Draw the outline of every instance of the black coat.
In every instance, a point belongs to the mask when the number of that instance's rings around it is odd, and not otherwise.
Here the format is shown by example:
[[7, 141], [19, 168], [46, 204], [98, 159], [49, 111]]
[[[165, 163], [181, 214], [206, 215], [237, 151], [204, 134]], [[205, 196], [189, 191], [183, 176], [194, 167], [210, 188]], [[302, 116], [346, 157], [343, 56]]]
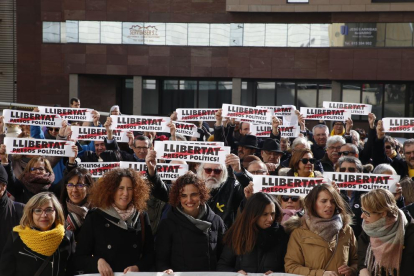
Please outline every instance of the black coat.
[[[47, 256], [42, 255], [31, 250], [22, 241], [17, 233], [7, 235], [9, 236], [0, 260], [0, 276], [33, 276], [43, 263]], [[75, 242], [73, 234], [71, 231], [66, 231], [63, 239], [57, 250], [53, 255], [48, 265], [44, 269], [41, 276], [55, 276], [71, 275], [73, 274], [66, 270], [71, 268], [67, 264], [69, 263], [69, 259], [75, 251]]]
[[153, 264], [154, 251], [153, 238], [147, 213], [143, 213], [145, 224], [145, 232], [144, 245], [142, 241], [141, 223], [139, 218], [136, 219], [136, 223], [126, 230], [116, 225], [119, 222], [123, 223], [117, 218], [110, 216], [98, 209], [91, 209], [88, 213], [77, 237], [77, 249], [74, 258], [75, 271], [86, 273], [98, 273], [97, 264], [99, 259], [102, 258], [109, 264], [114, 272], [123, 272], [126, 267], [137, 265], [140, 271], [149, 271]]
[[186, 217], [175, 208], [171, 208], [166, 219], [162, 220], [158, 229], [156, 241], [156, 261], [157, 271], [163, 271], [169, 269], [176, 271], [215, 271], [218, 259], [222, 249], [222, 237], [225, 231], [225, 226], [223, 220], [217, 215], [207, 206], [205, 215], [201, 220], [207, 221], [212, 223], [210, 229], [205, 233], [197, 227]]
[[279, 272], [284, 272], [284, 259], [287, 249], [287, 245], [289, 237], [285, 232], [283, 227], [277, 223], [275, 223], [269, 228], [264, 230], [260, 230], [257, 239], [256, 244], [252, 251], [244, 255], [236, 255], [232, 248], [225, 246], [217, 267], [217, 271], [238, 272], [236, 271], [243, 270], [248, 273], [264, 273], [268, 271]]
[[0, 258], [8, 237], [14, 226], [18, 225], [22, 216], [23, 212], [24, 205], [18, 202], [14, 202], [7, 197], [7, 192], [4, 192], [3, 196], [0, 199]]

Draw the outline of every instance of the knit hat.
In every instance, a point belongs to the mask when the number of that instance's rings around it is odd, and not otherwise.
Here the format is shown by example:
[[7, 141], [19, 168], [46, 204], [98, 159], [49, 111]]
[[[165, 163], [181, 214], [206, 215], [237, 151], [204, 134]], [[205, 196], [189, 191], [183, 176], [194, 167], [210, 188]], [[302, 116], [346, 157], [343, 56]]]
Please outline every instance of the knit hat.
[[7, 185], [8, 183], [8, 175], [5, 169], [1, 164], [0, 166], [0, 184], [4, 184]]

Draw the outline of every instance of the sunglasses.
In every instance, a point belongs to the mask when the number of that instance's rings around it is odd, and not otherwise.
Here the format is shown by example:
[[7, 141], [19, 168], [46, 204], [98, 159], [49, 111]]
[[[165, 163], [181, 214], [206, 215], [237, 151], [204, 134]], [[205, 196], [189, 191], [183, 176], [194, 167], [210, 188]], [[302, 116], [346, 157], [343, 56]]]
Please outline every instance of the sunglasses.
[[385, 147], [386, 149], [390, 149], [393, 148], [389, 145], [386, 145]]
[[339, 155], [342, 156], [340, 155], [348, 156], [350, 154], [354, 154], [357, 152], [351, 151], [345, 151], [341, 152], [338, 152]]
[[220, 169], [204, 168], [205, 173], [210, 174], [213, 172], [215, 173], [213, 174], [219, 175], [217, 174], [221, 174], [222, 170]]
[[303, 164], [307, 164], [309, 161], [311, 164], [315, 164], [316, 160], [317, 159], [311, 158], [303, 158], [300, 160]]
[[338, 170], [340, 170], [340, 172], [348, 172], [346, 171], [351, 172], [356, 172], [357, 170], [356, 168], [352, 167], [345, 168], [347, 167], [343, 168], [342, 167]]
[[59, 128], [48, 128], [48, 130], [54, 132], [58, 132], [59, 130]]
[[282, 201], [287, 202], [289, 201], [290, 198], [293, 202], [297, 202], [299, 199], [299, 197], [298, 196], [281, 196]]

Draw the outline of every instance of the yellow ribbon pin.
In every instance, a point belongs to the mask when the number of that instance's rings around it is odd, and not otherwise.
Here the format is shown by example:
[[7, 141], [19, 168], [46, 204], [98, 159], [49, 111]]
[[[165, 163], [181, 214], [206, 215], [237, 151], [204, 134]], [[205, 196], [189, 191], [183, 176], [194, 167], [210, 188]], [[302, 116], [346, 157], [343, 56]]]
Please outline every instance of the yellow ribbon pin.
[[219, 210], [220, 212], [224, 212], [224, 210], [222, 209], [225, 205], [224, 204], [220, 205], [218, 201], [216, 205], [216, 206]]

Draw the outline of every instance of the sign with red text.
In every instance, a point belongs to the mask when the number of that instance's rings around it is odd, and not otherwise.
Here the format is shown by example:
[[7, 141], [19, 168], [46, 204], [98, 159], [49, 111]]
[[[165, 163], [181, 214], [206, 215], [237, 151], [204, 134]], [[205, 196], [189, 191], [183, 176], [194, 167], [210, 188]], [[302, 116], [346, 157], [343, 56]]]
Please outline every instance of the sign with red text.
[[198, 135], [197, 128], [198, 130], [197, 126], [191, 123], [177, 122], [172, 122], [175, 124], [176, 130], [176, 134], [180, 134], [186, 136], [194, 137]]
[[4, 143], [6, 146], [6, 153], [11, 154], [34, 155], [59, 156], [74, 157], [74, 153], [71, 147], [76, 144], [71, 141], [52, 140], [40, 139], [32, 139], [9, 137], [4, 137]]
[[215, 115], [218, 110], [219, 109], [210, 109], [206, 108], [194, 109], [183, 109], [180, 108], [176, 109], [178, 121], [216, 121]]
[[258, 124], [272, 122], [273, 111], [268, 109], [262, 108], [253, 107], [237, 105], [223, 104], [222, 107], [222, 117], [226, 117], [240, 119], [245, 119], [250, 120]]
[[115, 168], [119, 168], [120, 166], [120, 162], [82, 162], [77, 165], [81, 168], [88, 169], [90, 173], [93, 178], [98, 178], [102, 177], [105, 173]]
[[184, 143], [196, 145], [200, 145], [217, 146], [224, 146], [224, 142], [216, 141], [185, 141], [187, 142], [183, 141], [183, 143]]
[[292, 115], [292, 111], [294, 115], [294, 113], [296, 109], [295, 106], [289, 105], [287, 106], [255, 106], [258, 108], [265, 109], [269, 109], [273, 111], [275, 116], [279, 117], [288, 116]]
[[271, 194], [282, 195], [289, 195], [306, 196], [314, 187], [322, 184], [326, 184], [326, 181], [322, 178], [296, 177], [279, 176], [261, 175], [253, 175], [253, 182], [254, 192], [262, 192]]
[[[184, 175], [187, 171], [188, 173], [188, 165], [186, 164], [182, 164], [160, 163], [156, 165], [157, 174], [159, 175], [162, 180], [176, 180], [179, 176]], [[120, 167], [123, 168], [131, 168], [139, 172], [143, 175], [146, 174], [147, 168], [147, 166], [145, 162], [125, 162], [121, 161], [120, 163]]]
[[[75, 126], [71, 126], [72, 134], [71, 138], [74, 139], [78, 140], [95, 141], [101, 141], [105, 139], [103, 138], [107, 138], [107, 133], [106, 128], [102, 127], [93, 127]], [[127, 130], [113, 130], [113, 138], [118, 142], [129, 142], [129, 138], [127, 136]]]
[[396, 187], [396, 183], [398, 183], [400, 179], [399, 175], [372, 174], [358, 173], [352, 173], [330, 172], [324, 172], [323, 176], [330, 181], [335, 181], [337, 185], [340, 190], [370, 191], [371, 190], [380, 188], [387, 189], [395, 193]]
[[215, 163], [219, 164], [225, 162], [226, 155], [230, 154], [230, 147], [224, 146], [213, 146], [190, 144], [185, 142], [173, 141], [155, 141], [154, 149], [157, 153], [157, 159], [180, 160], [194, 162]]
[[315, 108], [311, 108], [301, 107], [299, 112], [303, 115], [305, 120], [315, 120], [336, 121], [344, 121], [351, 117], [351, 111], [349, 110], [341, 109], [337, 109]]
[[383, 124], [384, 132], [405, 133], [410, 133], [414, 132], [414, 118], [405, 118], [400, 117], [396, 118], [383, 118], [382, 120]]
[[63, 119], [67, 120], [80, 121], [86, 121], [90, 122], [93, 121], [92, 114], [93, 109], [80, 108], [58, 107], [49, 107], [39, 106], [38, 108], [40, 113], [47, 114], [55, 114], [60, 115]]
[[294, 138], [299, 136], [300, 132], [300, 128], [297, 124], [296, 126], [279, 126], [279, 129], [278, 127], [281, 137], [283, 137]]
[[343, 109], [350, 110], [352, 115], [368, 115], [372, 110], [372, 105], [367, 104], [351, 103], [335, 102], [323, 101], [323, 106], [324, 108], [333, 109]]
[[112, 120], [111, 129], [123, 129], [140, 131], [159, 132], [165, 132], [169, 133], [170, 129], [167, 125], [172, 120], [168, 117], [146, 116], [127, 116], [123, 115], [121, 116], [115, 115], [111, 115]]
[[59, 115], [53, 114], [44, 114], [37, 112], [31, 112], [16, 110], [12, 110], [7, 109], [3, 110], [4, 122], [12, 124], [31, 125], [39, 126], [56, 127], [62, 127], [62, 119]]
[[270, 137], [272, 130], [272, 126], [266, 125], [256, 125], [254, 124], [250, 126], [250, 134], [255, 136], [258, 137]]

